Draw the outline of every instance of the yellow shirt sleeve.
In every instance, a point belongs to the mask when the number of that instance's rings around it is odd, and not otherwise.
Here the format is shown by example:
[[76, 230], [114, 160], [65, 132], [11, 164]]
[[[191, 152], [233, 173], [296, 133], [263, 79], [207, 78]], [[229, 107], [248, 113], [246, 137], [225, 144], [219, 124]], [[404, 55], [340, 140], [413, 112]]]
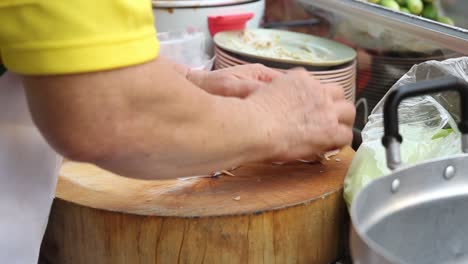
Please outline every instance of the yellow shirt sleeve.
[[0, 57], [7, 69], [11, 71], [27, 75], [64, 74], [105, 70], [143, 63], [154, 59], [157, 55], [159, 50], [150, 0], [0, 0]]

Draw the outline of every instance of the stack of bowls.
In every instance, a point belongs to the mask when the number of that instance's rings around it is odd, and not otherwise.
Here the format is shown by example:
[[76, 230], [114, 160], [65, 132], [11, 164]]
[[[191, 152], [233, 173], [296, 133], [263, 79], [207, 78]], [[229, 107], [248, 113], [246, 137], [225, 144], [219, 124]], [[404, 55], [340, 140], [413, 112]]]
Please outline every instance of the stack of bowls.
[[214, 39], [215, 45], [215, 69], [221, 69], [241, 65], [255, 63], [260, 63], [266, 66], [283, 72], [290, 69], [300, 67], [304, 68], [312, 75], [323, 83], [333, 83], [342, 87], [347, 99], [354, 102], [356, 94], [356, 53], [353, 49], [334, 41], [305, 34], [286, 31], [266, 29], [249, 29], [241, 31], [231, 31], [221, 32], [215, 35]]

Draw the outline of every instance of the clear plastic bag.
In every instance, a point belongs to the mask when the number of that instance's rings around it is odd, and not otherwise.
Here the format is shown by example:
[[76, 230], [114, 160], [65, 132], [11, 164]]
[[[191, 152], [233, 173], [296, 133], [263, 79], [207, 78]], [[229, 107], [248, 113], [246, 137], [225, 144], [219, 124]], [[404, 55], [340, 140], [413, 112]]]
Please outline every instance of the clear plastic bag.
[[160, 46], [160, 55], [177, 63], [185, 65], [193, 69], [206, 70], [211, 70], [214, 62], [214, 57], [210, 57], [206, 52], [205, 44], [206, 40], [206, 37], [203, 32], [194, 30], [195, 31], [184, 30], [179, 31], [163, 32], [157, 34]]
[[[458, 118], [460, 109], [458, 95], [451, 93], [442, 93], [437, 95], [417, 97], [405, 100], [399, 105], [399, 116], [400, 132], [404, 139], [401, 148], [402, 158], [405, 163], [412, 164], [425, 160], [441, 157], [446, 157], [461, 152], [460, 135], [455, 122]], [[386, 175], [390, 172], [386, 165], [385, 152], [381, 142], [383, 134], [383, 116], [382, 111], [386, 95], [376, 106], [372, 112], [366, 125], [362, 132], [362, 143], [357, 151], [346, 177], [344, 185], [344, 194], [345, 200], [349, 206], [354, 198], [361, 189], [374, 179]], [[403, 85], [450, 75], [458, 77], [468, 82], [468, 57], [440, 61], [428, 61], [412, 67], [410, 71], [401, 78], [389, 91], [393, 90]]]

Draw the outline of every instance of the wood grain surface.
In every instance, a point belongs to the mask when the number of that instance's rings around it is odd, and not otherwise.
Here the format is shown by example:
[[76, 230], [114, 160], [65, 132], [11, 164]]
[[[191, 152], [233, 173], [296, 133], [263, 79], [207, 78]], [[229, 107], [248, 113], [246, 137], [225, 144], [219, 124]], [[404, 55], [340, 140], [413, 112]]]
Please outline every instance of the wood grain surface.
[[42, 250], [42, 259], [47, 263], [308, 263], [328, 264], [339, 258], [343, 252], [346, 233], [346, 211], [342, 198], [342, 183], [354, 153], [350, 148], [345, 148], [339, 154], [323, 164], [303, 164], [297, 163], [279, 166], [264, 164], [253, 164], [244, 166], [234, 171], [235, 177], [229, 176], [185, 180], [143, 181], [120, 177], [91, 165], [71, 162], [64, 163]]

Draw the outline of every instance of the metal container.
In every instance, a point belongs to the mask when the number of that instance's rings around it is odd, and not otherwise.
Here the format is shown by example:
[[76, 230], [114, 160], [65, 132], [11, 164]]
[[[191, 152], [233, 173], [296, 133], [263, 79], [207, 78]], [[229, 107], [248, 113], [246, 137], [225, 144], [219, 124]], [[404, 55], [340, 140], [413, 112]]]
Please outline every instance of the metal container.
[[[454, 77], [422, 82], [405, 86], [390, 93], [384, 107], [384, 133], [383, 142], [387, 150], [387, 164], [394, 172], [387, 176], [373, 181], [360, 192], [351, 207], [352, 228], [351, 235], [351, 252], [355, 264], [420, 264], [468, 263], [468, 153], [468, 104], [468, 85]], [[399, 147], [402, 140], [398, 128], [398, 105], [405, 98], [441, 91], [454, 90], [460, 93], [462, 104], [462, 122], [458, 125], [462, 135], [463, 154], [451, 158], [434, 160], [408, 167], [401, 164]]]
[[246, 25], [247, 28], [258, 28], [262, 21], [265, 9], [265, 0], [257, 0], [253, 1], [249, 0], [179, 0], [175, 1], [152, 1], [153, 11], [155, 18], [155, 24], [158, 32], [168, 32], [186, 30], [198, 30], [204, 32], [206, 39], [205, 46], [209, 54], [212, 55], [213, 43], [208, 27], [208, 16], [215, 16], [236, 15], [248, 13], [253, 13], [253, 18], [248, 21]]
[[465, 16], [468, 11], [468, 0], [440, 0], [446, 15], [453, 17], [457, 26], [452, 26], [440, 23], [418, 16], [392, 10], [376, 4], [361, 0], [298, 0], [309, 12], [316, 13], [320, 10], [326, 10], [324, 17], [334, 26], [333, 37], [346, 38], [346, 41], [358, 47], [381, 52], [390, 52], [405, 53], [410, 52], [430, 54], [440, 50], [449, 50], [468, 55], [468, 21]]

